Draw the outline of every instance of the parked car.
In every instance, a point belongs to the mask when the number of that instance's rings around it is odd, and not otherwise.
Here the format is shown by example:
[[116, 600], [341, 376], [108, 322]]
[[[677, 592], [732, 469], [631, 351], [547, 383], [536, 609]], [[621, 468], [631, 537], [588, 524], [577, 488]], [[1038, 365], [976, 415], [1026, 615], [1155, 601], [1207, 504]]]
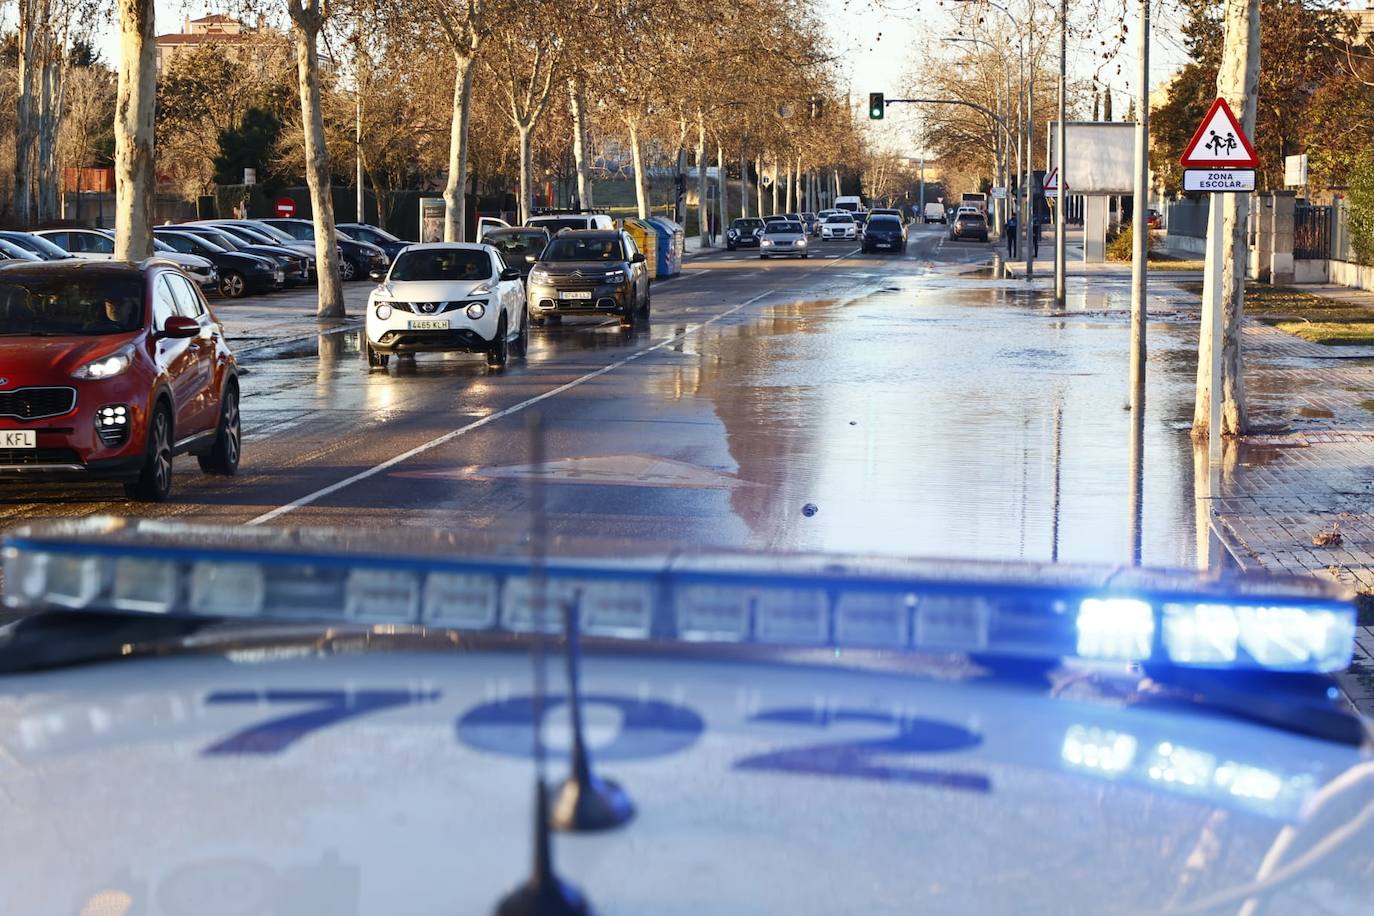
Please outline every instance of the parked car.
[[283, 270], [285, 287], [291, 287], [307, 283], [313, 274], [313, 257], [298, 250], [269, 242], [252, 241], [266, 237], [253, 234], [241, 227], [215, 226], [196, 224], [177, 224], [171, 228], [199, 236], [226, 250], [268, 257], [280, 265]]
[[743, 217], [734, 220], [726, 232], [726, 243], [727, 249], [732, 251], [742, 247], [758, 247], [765, 224], [761, 218]]
[[476, 352], [486, 354], [488, 367], [503, 368], [510, 355], [524, 357], [527, 347], [529, 322], [519, 271], [506, 266], [493, 246], [475, 243], [429, 243], [407, 246], [385, 274], [377, 270], [371, 277], [381, 283], [370, 294], [366, 310], [364, 350], [369, 368], [385, 368], [391, 355], [424, 352]]
[[856, 239], [858, 235], [858, 225], [850, 213], [841, 211], [829, 215], [822, 221], [820, 237], [824, 240], [835, 239]]
[[0, 388], [0, 471], [41, 477], [92, 476], [125, 479], [126, 494], [138, 500], [164, 501], [171, 491], [174, 455], [187, 452], [197, 455], [203, 471], [235, 474], [240, 460], [239, 394], [236, 362], [201, 291], [173, 263], [152, 258], [138, 264], [78, 259], [0, 266], [0, 364], [5, 372]]
[[479, 217], [477, 221], [477, 229], [476, 234], [478, 243], [484, 241], [489, 233], [500, 229], [511, 228], [510, 224], [506, 221], [502, 219], [494, 217]]
[[949, 236], [951, 240], [964, 240], [975, 239], [986, 242], [989, 238], [989, 231], [986, 217], [980, 212], [973, 210], [961, 210], [951, 224]]
[[14, 242], [0, 238], [0, 258], [10, 261], [21, 261], [40, 262], [48, 259], [33, 251]]
[[881, 250], [894, 252], [900, 254], [904, 252], [907, 240], [907, 232], [899, 217], [888, 213], [875, 213], [866, 224], [861, 248], [864, 254]]
[[343, 223], [336, 225], [336, 228], [351, 238], [377, 246], [385, 252], [389, 260], [393, 260], [400, 251], [413, 243], [401, 239], [387, 231], [373, 225], [360, 223]]
[[522, 280], [527, 280], [529, 274], [550, 238], [549, 233], [541, 227], [513, 227], [491, 231], [483, 241], [498, 251], [507, 267], [520, 270]]
[[538, 214], [530, 217], [525, 221], [525, 226], [544, 228], [551, 237], [566, 229], [573, 230], [600, 230], [613, 231], [615, 227], [611, 217], [604, 213], [559, 213], [555, 214]]
[[194, 233], [159, 227], [154, 229], [155, 239], [180, 253], [195, 255], [211, 261], [218, 274], [218, 291], [227, 298], [240, 298], [247, 295], [276, 290], [284, 287], [285, 273], [280, 263], [268, 257], [227, 250]]
[[275, 244], [295, 251], [310, 259], [311, 280], [315, 278], [318, 250], [316, 245], [313, 241], [301, 241], [277, 228], [259, 220], [239, 219], [220, 219], [216, 220], [193, 221], [187, 225], [200, 225], [223, 230], [227, 230], [258, 243]]
[[760, 259], [767, 259], [773, 257], [798, 257], [805, 260], [808, 256], [808, 242], [803, 224], [799, 221], [774, 221], [767, 224], [760, 242]]
[[633, 327], [637, 319], [648, 319], [650, 312], [650, 292], [646, 258], [624, 230], [566, 230], [554, 236], [539, 257], [528, 278], [527, 299], [532, 320], [537, 326], [569, 314], [617, 314], [623, 327]]
[[74, 255], [46, 239], [28, 232], [8, 230], [0, 230], [0, 239], [9, 242], [34, 253], [44, 260], [55, 260], [72, 259]]
[[[49, 241], [81, 259], [94, 260], [113, 260], [115, 242], [112, 230], [100, 230], [71, 228], [54, 230], [39, 230], [32, 234]], [[180, 253], [155, 239], [153, 246], [154, 254], [176, 264], [201, 286], [214, 288], [218, 282], [218, 274], [212, 262], [200, 256]]]
[[[385, 252], [380, 248], [370, 243], [354, 240], [345, 233], [336, 230], [336, 243], [341, 251], [340, 274], [343, 281], [363, 280], [372, 273], [386, 270], [390, 262]], [[280, 230], [299, 241], [315, 242], [315, 228], [312, 220], [272, 218], [260, 221]]]

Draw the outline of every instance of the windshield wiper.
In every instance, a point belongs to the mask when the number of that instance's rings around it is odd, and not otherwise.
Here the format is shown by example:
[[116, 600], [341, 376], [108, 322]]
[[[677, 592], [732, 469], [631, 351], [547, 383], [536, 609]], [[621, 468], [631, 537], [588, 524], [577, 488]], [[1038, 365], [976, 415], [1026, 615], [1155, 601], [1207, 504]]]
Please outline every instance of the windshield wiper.
[[125, 614], [111, 613], [93, 614], [65, 611], [43, 611], [22, 618], [0, 629], [0, 675], [39, 671], [104, 662], [137, 653], [137, 648], [184, 638], [218, 622], [213, 618], [164, 617], [133, 613]]

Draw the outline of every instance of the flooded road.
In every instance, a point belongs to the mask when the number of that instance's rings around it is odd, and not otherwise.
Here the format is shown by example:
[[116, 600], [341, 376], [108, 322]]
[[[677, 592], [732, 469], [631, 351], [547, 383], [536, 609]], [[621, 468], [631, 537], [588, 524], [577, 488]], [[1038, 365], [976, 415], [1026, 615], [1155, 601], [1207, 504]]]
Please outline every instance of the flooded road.
[[[962, 557], [1128, 562], [1137, 522], [1144, 563], [1190, 566], [1197, 541], [1188, 432], [1195, 354], [1183, 322], [1153, 324], [1139, 520], [1131, 513], [1126, 321], [1101, 310], [1102, 295], [1075, 288], [1067, 312], [1014, 281], [994, 280], [978, 268], [991, 262], [988, 245], [949, 242], [938, 227], [915, 227], [907, 256], [860, 256], [848, 245], [824, 242], [810, 261], [762, 262], [745, 252], [696, 258], [682, 277], [656, 285], [649, 329], [626, 333], [613, 322], [575, 321], [534, 331], [529, 360], [491, 374], [477, 357], [424, 355], [369, 374], [359, 353], [356, 328], [252, 352], [244, 361], [244, 469], [232, 481], [203, 477], [188, 458], [179, 460], [172, 503], [153, 507], [124, 503], [112, 484], [32, 486], [6, 482], [0, 494], [0, 523], [98, 513], [175, 516], [233, 523], [432, 527], [521, 532], [530, 524], [529, 479], [545, 480], [548, 522], [553, 534], [677, 545], [721, 545]], [[545, 462], [530, 464], [527, 417], [543, 416]]]

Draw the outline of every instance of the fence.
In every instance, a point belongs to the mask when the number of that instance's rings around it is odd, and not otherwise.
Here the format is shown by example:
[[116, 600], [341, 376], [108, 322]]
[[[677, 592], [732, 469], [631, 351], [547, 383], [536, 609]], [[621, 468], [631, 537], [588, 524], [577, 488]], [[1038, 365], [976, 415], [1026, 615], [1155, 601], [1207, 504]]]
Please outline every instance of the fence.
[[1183, 198], [1168, 204], [1167, 231], [1169, 236], [1182, 236], [1199, 239], [1206, 239], [1208, 216], [1208, 202], [1206, 198], [1196, 199]]
[[1297, 206], [1294, 213], [1294, 228], [1293, 255], [1294, 259], [1323, 260], [1331, 257], [1332, 239], [1333, 207], [1324, 206]]

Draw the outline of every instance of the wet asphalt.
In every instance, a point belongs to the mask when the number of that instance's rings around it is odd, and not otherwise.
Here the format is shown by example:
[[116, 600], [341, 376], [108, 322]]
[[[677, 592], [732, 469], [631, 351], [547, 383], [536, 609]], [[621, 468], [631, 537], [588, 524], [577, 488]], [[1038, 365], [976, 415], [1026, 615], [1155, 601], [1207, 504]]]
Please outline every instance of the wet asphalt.
[[[0, 482], [0, 525], [101, 514], [180, 518], [229, 524], [330, 525], [387, 529], [400, 525], [518, 534], [531, 527], [531, 478], [544, 481], [544, 513], [551, 534], [648, 543], [1013, 559], [1127, 562], [1138, 531], [1144, 563], [1191, 565], [1197, 541], [1188, 435], [1193, 347], [1182, 333], [1151, 327], [1151, 384], [1138, 514], [1128, 507], [1127, 322], [1098, 310], [1105, 294], [1091, 284], [1073, 288], [1068, 312], [1017, 282], [991, 279], [991, 245], [948, 241], [941, 226], [916, 226], [904, 255], [861, 255], [854, 243], [818, 242], [807, 261], [761, 261], [752, 250], [690, 258], [682, 276], [654, 284], [649, 326], [623, 332], [614, 320], [568, 319], [561, 326], [533, 329], [529, 356], [493, 373], [478, 356], [428, 354], [368, 372], [355, 328], [253, 350], [243, 356], [244, 461], [237, 478], [202, 476], [191, 457], [178, 458], [172, 501], [156, 507], [126, 502], [117, 484]], [[531, 465], [530, 415], [542, 418], [544, 463]]]

